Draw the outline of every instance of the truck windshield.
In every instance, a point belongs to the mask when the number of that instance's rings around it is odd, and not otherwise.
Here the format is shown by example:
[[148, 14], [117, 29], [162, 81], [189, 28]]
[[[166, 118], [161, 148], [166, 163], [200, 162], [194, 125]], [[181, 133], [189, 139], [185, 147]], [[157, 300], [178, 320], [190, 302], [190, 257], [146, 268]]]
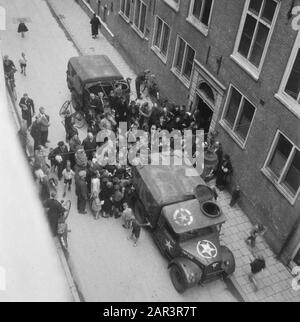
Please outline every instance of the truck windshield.
[[179, 237], [180, 242], [184, 242], [191, 239], [199, 237], [203, 237], [218, 232], [218, 228], [215, 226], [211, 226], [203, 228], [194, 230], [193, 230], [180, 234]]

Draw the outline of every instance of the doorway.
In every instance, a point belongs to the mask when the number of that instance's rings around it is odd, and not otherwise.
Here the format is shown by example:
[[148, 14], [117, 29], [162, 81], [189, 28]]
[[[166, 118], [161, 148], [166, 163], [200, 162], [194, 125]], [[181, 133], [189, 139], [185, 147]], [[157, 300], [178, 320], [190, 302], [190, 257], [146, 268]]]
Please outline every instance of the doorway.
[[209, 132], [212, 119], [213, 115], [213, 111], [204, 101], [199, 95], [197, 95], [196, 112], [196, 119], [197, 125], [199, 129], [204, 129], [205, 134], [207, 134]]

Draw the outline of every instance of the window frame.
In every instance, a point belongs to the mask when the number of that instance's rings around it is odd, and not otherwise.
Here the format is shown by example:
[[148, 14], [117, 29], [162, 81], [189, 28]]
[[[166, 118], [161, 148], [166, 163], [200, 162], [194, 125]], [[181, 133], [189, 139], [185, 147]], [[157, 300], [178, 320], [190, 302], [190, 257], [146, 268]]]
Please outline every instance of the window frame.
[[[251, 0], [246, 0], [245, 3], [240, 23], [239, 27], [234, 46], [233, 52], [230, 57], [254, 79], [258, 80], [263, 67], [264, 62], [269, 48], [270, 43], [275, 27], [281, 3], [279, 0], [272, 0], [277, 3], [272, 22], [270, 26], [264, 21], [260, 18], [258, 18], [252, 13], [248, 10]], [[238, 51], [240, 44], [244, 27], [245, 26], [246, 18], [248, 13], [253, 17], [255, 16], [255, 20], [260, 22], [269, 27], [269, 31], [264, 47], [259, 66], [257, 67], [246, 58], [239, 53]], [[257, 22], [254, 32], [251, 42], [249, 52], [252, 51], [255, 38], [257, 34], [258, 24]], [[262, 10], [263, 6], [262, 4], [260, 11]], [[264, 1], [263, 3], [267, 0], [262, 0]]]
[[[132, 8], [131, 0], [124, 0], [120, 0], [120, 5], [119, 14], [125, 21], [129, 23], [130, 21], [130, 19]], [[126, 7], [128, 6], [126, 6], [129, 1], [130, 6], [129, 9], [129, 16], [127, 17], [125, 13], [126, 11]], [[124, 1], [125, 4], [124, 9], [124, 13], [122, 10], [122, 1]]]
[[[261, 170], [263, 173], [285, 197], [292, 205], [296, 202], [300, 192], [300, 185], [297, 191], [294, 196], [284, 183], [286, 177], [295, 156], [296, 150], [300, 152], [300, 148], [280, 130], [277, 131], [273, 140], [267, 156], [264, 164]], [[277, 147], [279, 140], [281, 134], [284, 138], [291, 143], [292, 149], [287, 159], [279, 177], [277, 179], [273, 172], [269, 167], [270, 162], [273, 157]]]
[[[203, 23], [202, 23], [200, 19], [198, 19], [193, 15], [193, 11], [195, 3], [196, 0], [191, 0], [189, 8], [188, 18], [187, 16], [186, 21], [196, 28], [199, 31], [204, 35], [207, 36], [209, 31], [212, 15], [214, 4], [214, 0], [212, 0], [211, 8], [210, 11], [209, 18], [207, 26]], [[204, 2], [202, 2], [201, 13], [203, 13], [204, 7]], [[208, 1], [206, 0], [201, 0], [204, 1]]]
[[[242, 149], [245, 149], [254, 121], [256, 115], [257, 109], [256, 105], [250, 100], [249, 100], [247, 96], [242, 93], [239, 89], [232, 84], [230, 84], [222, 113], [221, 118], [219, 122], [222, 126]], [[254, 111], [253, 116], [251, 122], [249, 126], [248, 132], [244, 141], [236, 132], [236, 127], [240, 118], [242, 114], [244, 104], [243, 104], [246, 99], [254, 108]], [[235, 89], [242, 97], [241, 101], [238, 108], [232, 128], [230, 126], [228, 122], [225, 118], [226, 113], [227, 113], [231, 97], [232, 91], [232, 89]]]
[[[148, 5], [142, 0], [135, 0], [134, 3], [133, 21], [132, 25], [134, 30], [138, 33], [138, 35], [142, 37], [143, 38], [145, 38], [146, 34], [147, 26], [147, 17]], [[146, 9], [145, 12], [146, 12], [145, 17], [145, 29], [143, 33], [140, 29], [141, 23], [141, 19], [142, 15], [141, 14], [143, 5], [144, 5]], [[139, 17], [138, 21], [139, 20], [138, 26], [137, 27], [135, 23], [136, 17], [137, 1], [140, 1], [141, 5], [140, 8]]]
[[299, 30], [289, 58], [277, 93], [275, 94], [275, 98], [276, 98], [286, 107], [294, 114], [299, 118], [300, 118], [300, 91], [298, 97], [298, 101], [293, 98], [288, 94], [285, 92], [285, 88], [289, 79], [297, 55], [300, 50], [300, 32]]
[[[178, 34], [177, 34], [175, 46], [174, 56], [173, 59], [172, 66], [171, 70], [176, 77], [177, 77], [188, 89], [192, 80], [193, 70], [194, 65], [196, 56], [196, 50], [191, 46], [189, 44], [185, 39]], [[183, 73], [184, 67], [186, 64], [187, 50], [187, 46], [189, 46], [194, 52], [194, 56], [192, 69], [191, 74], [189, 80]], [[181, 67], [181, 71], [179, 73], [175, 65], [175, 61], [177, 60], [177, 56], [179, 51], [179, 39], [183, 40], [183, 41], [185, 44], [185, 46], [183, 58], [183, 62]]]
[[176, 12], [179, 12], [180, 2], [180, 0], [177, 1], [179, 2], [177, 2], [173, 0], [164, 0], [164, 4], [165, 3]]
[[[170, 26], [158, 15], [156, 15], [154, 21], [154, 31], [153, 35], [152, 44], [151, 48], [160, 59], [165, 63], [167, 62], [170, 46], [171, 34], [172, 31]], [[169, 37], [167, 47], [167, 51], [165, 56], [162, 52], [162, 44], [164, 36], [165, 27], [166, 25], [169, 29]], [[155, 45], [155, 41], [158, 28], [158, 21], [159, 19], [162, 23], [162, 28], [160, 38], [160, 48]]]

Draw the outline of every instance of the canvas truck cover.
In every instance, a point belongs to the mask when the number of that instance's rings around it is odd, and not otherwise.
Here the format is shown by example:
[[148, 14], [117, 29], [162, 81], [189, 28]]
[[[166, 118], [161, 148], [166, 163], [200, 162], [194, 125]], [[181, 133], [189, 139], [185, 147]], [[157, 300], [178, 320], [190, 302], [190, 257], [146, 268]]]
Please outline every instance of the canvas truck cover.
[[85, 55], [83, 56], [79, 56], [70, 58], [69, 63], [73, 68], [83, 84], [95, 83], [101, 81], [118, 81], [123, 79], [122, 75], [117, 68], [116, 68], [108, 57], [104, 55]]
[[153, 218], [153, 222], [156, 222], [163, 206], [181, 202], [182, 201], [194, 199], [194, 190], [197, 185], [205, 185], [205, 183], [201, 177], [195, 171], [195, 176], [186, 176], [186, 169], [191, 170], [189, 167], [172, 165], [164, 166], [144, 165], [146, 166], [139, 166], [134, 169], [134, 184], [148, 214], [152, 214], [157, 218]]

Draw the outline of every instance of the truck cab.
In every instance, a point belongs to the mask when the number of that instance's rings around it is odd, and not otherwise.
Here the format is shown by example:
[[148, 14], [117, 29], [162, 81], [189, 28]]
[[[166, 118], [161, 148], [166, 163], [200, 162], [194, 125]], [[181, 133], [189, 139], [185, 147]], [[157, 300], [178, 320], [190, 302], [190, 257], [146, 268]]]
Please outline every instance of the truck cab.
[[218, 205], [213, 200], [213, 195], [211, 190], [205, 183], [200, 176], [186, 176], [185, 166], [149, 166], [134, 168], [134, 183], [138, 195], [135, 207], [135, 214], [139, 220], [150, 223], [152, 227], [151, 233], [156, 244], [161, 252], [169, 261], [170, 276], [175, 289], [180, 293], [195, 285], [204, 283], [217, 278], [226, 277], [233, 273], [235, 269], [235, 261], [232, 252], [225, 246], [221, 245], [219, 237], [222, 225], [226, 220], [225, 216]]

